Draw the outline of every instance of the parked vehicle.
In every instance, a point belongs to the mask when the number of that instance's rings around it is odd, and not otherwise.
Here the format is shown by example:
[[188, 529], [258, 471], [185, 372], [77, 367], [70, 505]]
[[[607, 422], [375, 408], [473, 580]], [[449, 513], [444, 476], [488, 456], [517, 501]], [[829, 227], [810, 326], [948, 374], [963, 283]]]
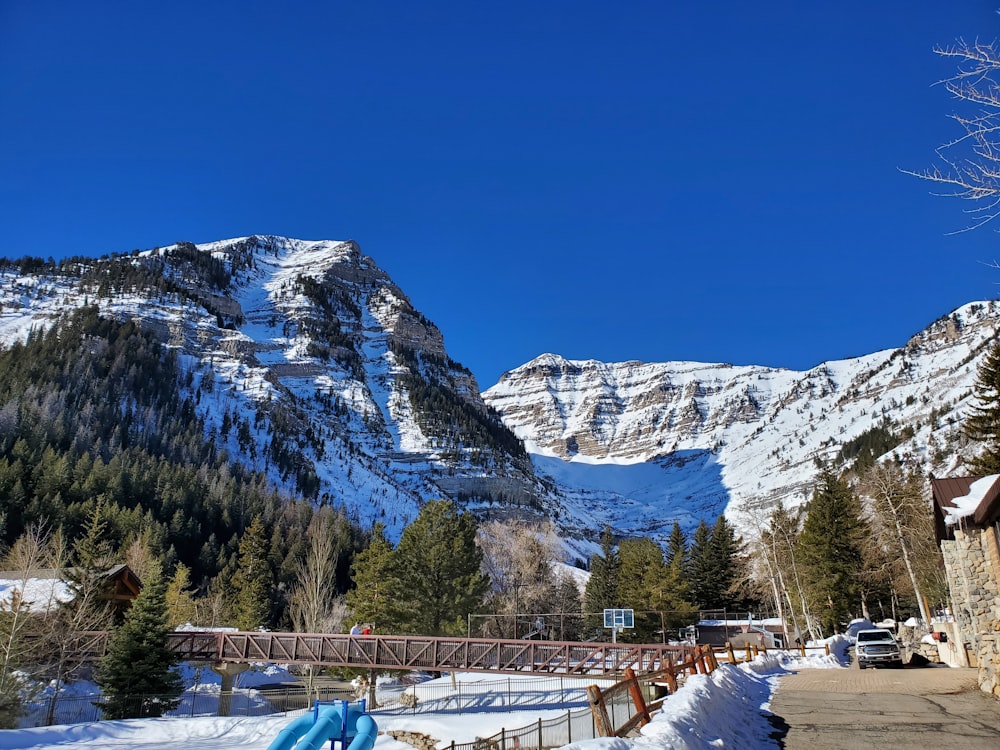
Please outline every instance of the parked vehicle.
[[858, 631], [856, 636], [855, 657], [861, 670], [869, 666], [884, 665], [895, 667], [902, 667], [903, 663], [900, 647], [895, 637], [890, 631], [883, 629], [867, 629]]

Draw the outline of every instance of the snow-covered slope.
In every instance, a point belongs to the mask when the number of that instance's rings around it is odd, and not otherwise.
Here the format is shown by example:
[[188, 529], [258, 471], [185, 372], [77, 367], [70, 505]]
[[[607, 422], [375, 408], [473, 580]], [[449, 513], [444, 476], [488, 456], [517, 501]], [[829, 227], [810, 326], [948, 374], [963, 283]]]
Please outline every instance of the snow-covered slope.
[[528, 446], [539, 474], [551, 476], [564, 490], [567, 519], [577, 524], [597, 514], [623, 530], [664, 535], [676, 519], [689, 528], [692, 520], [725, 511], [732, 516], [747, 501], [796, 505], [808, 499], [821, 462], [834, 467], [843, 446], [882, 425], [902, 438], [893, 453], [926, 471], [954, 471], [964, 450], [958, 423], [971, 398], [977, 362], [1000, 328], [1000, 313], [995, 302], [971, 303], [932, 324], [900, 348], [847, 360], [827, 362], [805, 372], [752, 366], [682, 362], [665, 363], [569, 361], [549, 353], [507, 373], [483, 397]]
[[198, 245], [185, 244], [99, 259], [73, 258], [54, 265], [41, 261], [0, 263], [0, 345], [23, 339], [75, 307], [98, 305], [104, 313], [139, 321], [177, 351], [186, 372], [180, 387], [188, 390], [211, 439], [248, 467], [266, 472], [276, 486], [312, 499], [345, 505], [362, 524], [380, 519], [395, 537], [427, 498], [451, 497], [484, 514], [552, 516], [582, 557], [606, 523], [620, 532], [665, 537], [676, 519], [686, 531], [724, 511], [734, 518], [746, 502], [798, 504], [808, 499], [821, 462], [839, 464], [841, 451], [877, 427], [897, 438], [892, 452], [924, 471], [956, 471], [969, 448], [961, 440], [960, 421], [970, 402], [978, 362], [1000, 327], [1000, 311], [994, 302], [971, 303], [932, 324], [900, 348], [823, 364], [805, 372], [726, 364], [569, 361], [549, 353], [511, 371], [481, 396], [474, 375], [447, 355], [442, 334], [355, 243], [256, 236]]
[[[348, 507], [363, 524], [380, 519], [396, 535], [427, 498], [462, 494], [499, 502], [531, 491], [531, 469], [520, 445], [483, 403], [473, 374], [446, 356], [441, 331], [414, 309], [402, 291], [352, 242], [314, 241], [255, 236], [195, 246], [187, 243], [100, 260], [73, 259], [56, 267], [24, 268], [14, 263], [0, 269], [0, 344], [21, 339], [75, 307], [97, 304], [104, 313], [139, 320], [179, 352], [209, 434], [243, 464], [268, 473], [274, 483], [290, 492]], [[446, 416], [427, 411], [428, 394], [449, 409]]]

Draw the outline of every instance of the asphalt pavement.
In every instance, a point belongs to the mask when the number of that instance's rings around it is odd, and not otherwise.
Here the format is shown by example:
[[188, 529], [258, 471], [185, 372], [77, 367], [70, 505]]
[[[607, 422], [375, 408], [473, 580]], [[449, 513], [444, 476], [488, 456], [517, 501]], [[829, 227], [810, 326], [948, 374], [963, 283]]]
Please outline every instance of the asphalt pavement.
[[789, 750], [915, 750], [920, 747], [935, 750], [1000, 750], [1000, 700], [979, 691], [976, 670], [935, 666], [921, 667], [861, 669], [805, 669], [782, 678], [770, 706], [771, 718], [780, 747]]

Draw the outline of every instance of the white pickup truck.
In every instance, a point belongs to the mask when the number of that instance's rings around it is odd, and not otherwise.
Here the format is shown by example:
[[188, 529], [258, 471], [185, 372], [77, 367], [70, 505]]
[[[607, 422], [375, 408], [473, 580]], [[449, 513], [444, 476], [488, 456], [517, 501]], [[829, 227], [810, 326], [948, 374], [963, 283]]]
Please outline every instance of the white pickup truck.
[[883, 629], [860, 630], [856, 635], [855, 657], [860, 668], [883, 664], [895, 667], [902, 667], [903, 663], [900, 647], [894, 636], [890, 631]]

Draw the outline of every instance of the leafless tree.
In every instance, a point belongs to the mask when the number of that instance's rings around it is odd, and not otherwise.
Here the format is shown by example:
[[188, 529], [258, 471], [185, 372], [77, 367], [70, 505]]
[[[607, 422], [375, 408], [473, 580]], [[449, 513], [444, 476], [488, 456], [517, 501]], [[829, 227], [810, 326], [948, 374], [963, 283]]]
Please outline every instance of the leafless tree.
[[61, 603], [45, 618], [41, 642], [41, 657], [38, 662], [52, 689], [52, 693], [47, 712], [47, 723], [51, 724], [54, 720], [56, 704], [61, 686], [72, 677], [81, 666], [75, 643], [66, 637], [67, 633], [80, 633], [110, 630], [115, 622], [112, 606], [94, 589], [86, 589], [79, 592], [72, 601]]
[[498, 622], [497, 635], [510, 636], [517, 632], [510, 616], [522, 613], [541, 613], [551, 611], [557, 581], [554, 565], [560, 558], [559, 541], [551, 522], [536, 525], [517, 521], [491, 521], [480, 525], [476, 541], [483, 553], [483, 569], [491, 583], [490, 609], [496, 614], [504, 616]]
[[1000, 68], [1000, 54], [996, 41], [985, 43], [978, 40], [971, 43], [960, 39], [953, 45], [935, 48], [936, 54], [956, 60], [957, 70], [954, 75], [939, 82], [959, 104], [960, 110], [949, 116], [959, 125], [960, 134], [937, 148], [938, 164], [921, 171], [902, 170], [907, 173], [945, 186], [945, 195], [970, 201], [972, 205], [965, 211], [972, 218], [962, 232], [977, 228], [1000, 216], [1000, 84], [996, 81]]
[[338, 598], [335, 591], [337, 561], [340, 551], [333, 513], [329, 508], [321, 508], [316, 512], [307, 532], [309, 546], [305, 557], [296, 570], [296, 582], [290, 596], [290, 609], [293, 625], [297, 631], [314, 633], [341, 632], [345, 610], [337, 605]]
[[12, 671], [15, 667], [32, 678], [43, 678], [52, 686], [52, 698], [49, 703], [48, 718], [50, 724], [53, 719], [60, 688], [80, 665], [73, 640], [66, 637], [68, 633], [106, 630], [112, 625], [112, 614], [108, 603], [100, 599], [100, 591], [92, 586], [75, 590], [72, 600], [64, 601], [57, 595], [56, 587], [41, 588], [42, 593], [32, 600], [25, 593], [28, 582], [45, 569], [63, 570], [62, 565], [68, 557], [64, 537], [58, 533], [50, 535], [43, 526], [31, 526], [15, 543], [5, 558], [3, 567], [17, 571], [22, 584], [11, 603], [0, 612], [0, 696], [5, 695], [15, 682]]
[[[289, 607], [294, 629], [300, 632], [311, 633], [341, 632], [347, 612], [343, 598], [336, 595], [335, 584], [337, 562], [340, 551], [333, 512], [328, 508], [321, 508], [315, 514], [307, 532], [309, 544], [306, 556], [297, 569], [295, 586], [291, 593]], [[315, 679], [313, 664], [307, 667], [307, 689], [312, 692]]]
[[930, 614], [918, 575], [918, 561], [921, 556], [933, 555], [936, 560], [936, 548], [929, 549], [928, 541], [933, 539], [932, 519], [929, 502], [923, 496], [923, 482], [919, 476], [905, 474], [892, 460], [872, 466], [859, 478], [858, 489], [862, 496], [868, 499], [867, 508], [871, 518], [873, 534], [872, 542], [885, 550], [884, 558], [892, 562], [899, 561], [905, 571], [905, 577], [916, 600], [925, 625], [930, 623]]
[[14, 728], [21, 710], [19, 694], [23, 682], [20, 673], [28, 664], [36, 639], [30, 637], [35, 616], [33, 611], [46, 607], [46, 602], [35, 602], [28, 598], [27, 589], [28, 583], [44, 565], [47, 534], [42, 526], [32, 526], [18, 539], [3, 558], [2, 569], [15, 574], [20, 585], [14, 584], [9, 601], [0, 601], [0, 728]]
[[153, 548], [152, 535], [148, 528], [137, 533], [125, 548], [124, 555], [124, 561], [142, 582], [147, 580], [153, 571], [159, 568], [160, 561]]
[[[51, 685], [52, 693], [47, 712], [47, 724], [53, 723], [61, 686], [70, 679], [82, 665], [76, 652], [76, 644], [66, 637], [66, 633], [78, 633], [110, 630], [114, 623], [113, 607], [102, 595], [102, 590], [96, 586], [70, 587], [74, 594], [69, 601], [51, 601], [47, 603], [45, 617], [40, 621], [38, 655], [35, 663]], [[68, 541], [58, 528], [48, 539], [45, 547], [46, 567], [60, 571], [65, 578], [65, 567], [71, 556]]]
[[784, 625], [786, 642], [789, 640], [787, 627], [788, 617], [792, 620], [793, 631], [799, 630], [795, 617], [794, 608], [785, 606], [790, 600], [782, 571], [778, 565], [778, 560], [775, 536], [768, 533], [770, 501], [765, 498], [753, 497], [741, 503], [737, 513], [747, 525], [751, 536], [749, 546], [749, 564], [745, 567], [746, 579], [742, 583], [743, 588], [763, 599], [770, 598], [775, 608], [775, 613]]
[[226, 595], [227, 591], [225, 582], [220, 575], [212, 580], [206, 588], [205, 595], [195, 599], [195, 615], [197, 624], [210, 628], [228, 624], [227, 617]]

